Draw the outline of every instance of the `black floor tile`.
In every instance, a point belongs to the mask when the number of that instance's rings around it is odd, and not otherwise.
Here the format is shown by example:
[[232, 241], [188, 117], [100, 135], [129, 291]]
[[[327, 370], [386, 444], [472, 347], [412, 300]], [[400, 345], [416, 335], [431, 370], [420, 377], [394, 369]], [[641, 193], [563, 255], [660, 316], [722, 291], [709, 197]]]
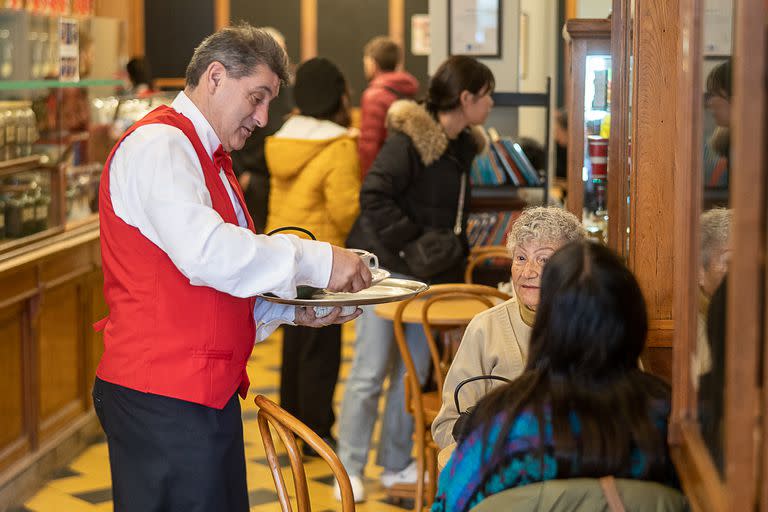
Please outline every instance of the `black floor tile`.
[[414, 506], [414, 501], [411, 499], [392, 500], [385, 498], [378, 501], [381, 503], [400, 508], [404, 510], [412, 510]]
[[73, 470], [69, 467], [63, 467], [54, 472], [51, 476], [51, 479], [54, 480], [72, 477], [81, 475], [81, 473]]
[[[290, 465], [290, 460], [288, 454], [278, 454], [278, 460], [282, 468]], [[251, 459], [252, 462], [263, 465], [268, 466], [270, 465], [266, 457], [260, 457], [258, 458]]]
[[247, 410], [243, 411], [241, 415], [243, 420], [253, 420], [257, 419], [258, 410]]
[[333, 486], [335, 482], [335, 478], [333, 474], [330, 474], [325, 476], [321, 477], [312, 478], [311, 480], [315, 482], [321, 483], [329, 486]]
[[266, 489], [257, 489], [249, 491], [249, 502], [250, 506], [255, 506], [267, 503], [278, 502], [278, 496], [274, 490]]
[[73, 494], [74, 497], [78, 498], [94, 505], [106, 502], [112, 500], [112, 492], [111, 488], [103, 488], [103, 489]]

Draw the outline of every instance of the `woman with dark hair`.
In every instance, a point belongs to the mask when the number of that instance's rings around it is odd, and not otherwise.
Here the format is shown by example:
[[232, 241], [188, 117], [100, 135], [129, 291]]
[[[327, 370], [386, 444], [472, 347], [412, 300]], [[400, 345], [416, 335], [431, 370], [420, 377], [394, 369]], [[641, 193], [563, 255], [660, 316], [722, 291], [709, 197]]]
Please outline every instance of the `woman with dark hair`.
[[551, 479], [616, 477], [653, 481], [675, 486], [676, 479], [666, 446], [666, 432], [670, 395], [669, 387], [661, 380], [640, 370], [638, 359], [645, 345], [648, 324], [644, 300], [636, 279], [616, 255], [602, 245], [582, 241], [568, 244], [553, 255], [543, 272], [540, 300], [531, 337], [530, 353], [525, 372], [513, 382], [494, 391], [481, 400], [469, 420], [469, 434], [460, 444], [440, 476], [437, 496], [431, 511], [467, 511], [489, 496], [511, 488]]
[[[394, 102], [389, 110], [387, 120], [389, 136], [364, 179], [360, 195], [360, 215], [347, 240], [347, 246], [369, 250], [378, 256], [380, 264], [399, 277], [416, 278], [434, 283], [462, 281], [468, 248], [465, 232], [469, 201], [469, 170], [475, 155], [484, 148], [484, 137], [472, 126], [483, 124], [493, 104], [494, 77], [488, 67], [476, 60], [465, 56], [454, 56], [445, 61], [437, 70], [430, 81], [426, 105], [405, 99]], [[346, 384], [339, 425], [339, 456], [350, 476], [356, 501], [362, 501], [365, 496], [362, 477], [369, 453], [371, 436], [378, 414], [378, 403], [385, 379], [389, 376], [389, 386], [378, 451], [378, 463], [385, 468], [380, 481], [385, 488], [400, 484], [415, 483], [417, 474], [411, 454], [413, 421], [405, 409], [403, 376], [405, 369], [394, 342], [392, 322], [377, 317], [372, 308], [364, 308], [364, 313], [356, 324], [356, 349], [351, 371]], [[425, 273], [417, 273], [413, 261], [405, 257], [406, 248], [425, 233], [435, 230], [456, 234], [457, 258]], [[413, 324], [406, 327], [406, 338], [420, 378], [425, 380], [429, 367], [429, 353], [421, 326]]]
[[729, 178], [730, 128], [730, 115], [732, 91], [731, 76], [731, 60], [727, 59], [713, 68], [709, 73], [706, 79], [706, 88], [704, 96], [706, 109], [712, 114], [716, 126], [707, 140], [704, 150], [705, 186], [712, 188], [727, 187]]

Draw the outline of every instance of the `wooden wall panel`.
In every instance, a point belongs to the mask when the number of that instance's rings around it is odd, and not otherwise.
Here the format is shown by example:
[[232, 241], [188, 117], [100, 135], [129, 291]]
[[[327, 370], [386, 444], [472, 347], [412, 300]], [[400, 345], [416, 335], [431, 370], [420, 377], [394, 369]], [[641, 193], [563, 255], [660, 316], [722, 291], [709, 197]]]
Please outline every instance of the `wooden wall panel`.
[[33, 293], [36, 293], [38, 285], [37, 278], [37, 274], [34, 268], [27, 268], [4, 273], [0, 273], [0, 308], [4, 304], [9, 305], [23, 299]]
[[0, 419], [0, 469], [8, 465], [18, 458], [26, 445], [25, 427], [23, 354], [22, 353], [23, 336], [22, 321], [22, 308], [20, 303], [0, 310]]
[[54, 469], [64, 466], [84, 447], [99, 428], [90, 400], [94, 371], [102, 350], [102, 338], [91, 330], [91, 324], [106, 314], [102, 293], [103, 280], [99, 262], [98, 225], [90, 225], [76, 231], [57, 234], [16, 254], [3, 254], [0, 260], [0, 511], [25, 500]]
[[[51, 423], [64, 422], [66, 417], [84, 410], [83, 401], [83, 357], [82, 330], [83, 316], [81, 312], [80, 288], [77, 282], [72, 282], [47, 291], [41, 303], [39, 335], [40, 421], [42, 431], [55, 428]], [[46, 434], [41, 432], [41, 439]]]
[[[188, 63], [197, 45], [206, 37], [215, 31], [215, 15], [214, 2], [210, 1], [205, 2], [181, 0], [154, 0], [144, 2], [145, 42], [145, 54], [151, 64], [154, 78], [172, 78], [183, 77]], [[180, 17], [183, 12], [183, 21]]]
[[104, 349], [103, 342], [103, 333], [94, 331], [88, 320], [97, 320], [105, 317], [108, 313], [108, 309], [104, 300], [103, 291], [103, 275], [100, 271], [96, 271], [90, 276], [88, 291], [90, 295], [90, 300], [88, 305], [89, 311], [89, 315], [86, 321], [85, 332], [87, 341], [86, 346], [88, 361], [85, 378], [86, 388], [86, 399], [90, 407], [90, 390], [94, 381], [96, 369]]
[[[630, 207], [630, 241], [629, 264], [637, 277], [646, 299], [651, 323], [673, 319], [674, 248], [674, 184], [676, 131], [678, 58], [677, 51], [678, 27], [678, 3], [665, 0], [637, 0], [635, 23], [636, 48], [632, 116], [632, 172], [630, 180], [630, 193], [633, 201]], [[671, 347], [669, 340], [673, 326], [670, 322], [668, 329], [653, 329], [649, 334], [649, 344], [666, 344]]]
[[277, 2], [255, 2], [251, 0], [231, 0], [230, 10], [232, 22], [246, 21], [255, 26], [272, 26], [281, 32], [285, 38], [288, 55], [292, 62], [296, 63], [300, 62], [301, 56], [301, 4], [300, 0], [281, 0]]
[[[367, 85], [363, 69], [362, 58], [363, 46], [373, 37], [379, 35], [387, 35], [389, 31], [388, 16], [388, 2], [381, 0], [317, 0], [317, 52], [319, 56], [330, 58], [337, 64], [346, 77], [350, 90], [353, 105], [359, 105], [360, 95]], [[343, 24], [343, 38], [339, 34], [340, 20], [345, 20]]]

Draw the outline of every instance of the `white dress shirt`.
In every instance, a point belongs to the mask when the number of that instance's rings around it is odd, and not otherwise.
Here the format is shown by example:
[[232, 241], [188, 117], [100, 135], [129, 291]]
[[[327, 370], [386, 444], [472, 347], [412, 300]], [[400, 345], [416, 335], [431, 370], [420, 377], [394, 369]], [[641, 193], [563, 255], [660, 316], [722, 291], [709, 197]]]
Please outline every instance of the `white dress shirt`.
[[[115, 153], [110, 166], [110, 196], [115, 214], [128, 224], [135, 227], [166, 254], [192, 285], [209, 287], [239, 297], [250, 297], [260, 293], [271, 292], [281, 297], [295, 297], [297, 284], [323, 288], [329, 284], [332, 262], [331, 244], [308, 241], [291, 235], [257, 235], [248, 230], [244, 212], [222, 169], [219, 174], [236, 212], [239, 226], [226, 223], [214, 209], [204, 178], [202, 167], [192, 144], [180, 129], [163, 123], [141, 126], [125, 139]], [[258, 299], [253, 312], [257, 327], [257, 341], [262, 340], [282, 323], [293, 323], [295, 308]], [[221, 142], [195, 104], [181, 91], [171, 106], [191, 121], [210, 158]]]

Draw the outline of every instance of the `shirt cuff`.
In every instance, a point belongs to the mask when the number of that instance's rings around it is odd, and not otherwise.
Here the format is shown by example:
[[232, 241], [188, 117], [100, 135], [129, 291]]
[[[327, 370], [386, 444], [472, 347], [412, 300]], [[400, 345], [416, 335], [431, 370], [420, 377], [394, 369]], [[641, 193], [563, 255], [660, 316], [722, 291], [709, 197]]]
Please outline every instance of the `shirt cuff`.
[[321, 242], [299, 239], [301, 250], [300, 260], [298, 263], [298, 271], [296, 279], [296, 285], [306, 285], [318, 288], [326, 288], [329, 283], [331, 275], [333, 260], [333, 255], [331, 244], [325, 242]]
[[262, 341], [270, 335], [282, 324], [294, 325], [295, 315], [295, 306], [291, 305], [273, 303], [257, 297], [254, 309], [254, 319], [256, 323], [256, 342]]

